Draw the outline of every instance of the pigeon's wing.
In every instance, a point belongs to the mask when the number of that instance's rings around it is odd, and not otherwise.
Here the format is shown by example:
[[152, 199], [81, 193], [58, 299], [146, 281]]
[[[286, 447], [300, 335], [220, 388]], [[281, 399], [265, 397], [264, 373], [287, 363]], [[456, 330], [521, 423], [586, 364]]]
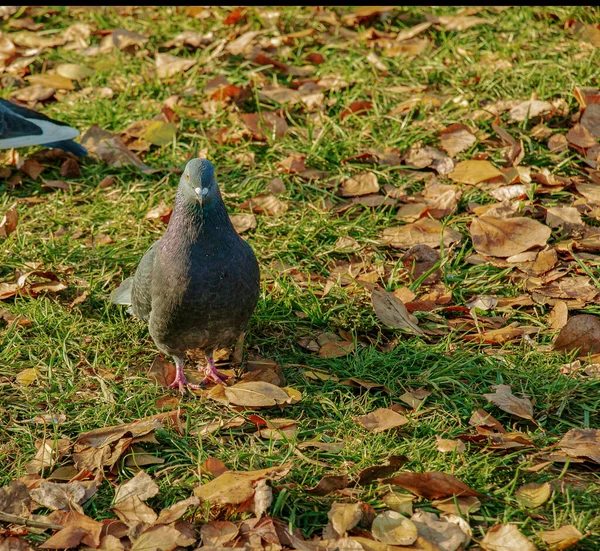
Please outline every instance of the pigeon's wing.
[[119, 287], [114, 290], [111, 297], [111, 302], [115, 304], [130, 305], [132, 304], [132, 293], [133, 277], [129, 277], [122, 282]]
[[151, 313], [151, 304], [152, 272], [157, 248], [160, 242], [160, 240], [153, 244], [143, 256], [136, 270], [133, 280], [131, 296], [132, 300], [132, 308], [133, 314], [145, 321], [148, 321]]
[[65, 123], [53, 120], [42, 114], [16, 105], [0, 98], [0, 149], [36, 145], [42, 145], [69, 140], [78, 136], [79, 131]]

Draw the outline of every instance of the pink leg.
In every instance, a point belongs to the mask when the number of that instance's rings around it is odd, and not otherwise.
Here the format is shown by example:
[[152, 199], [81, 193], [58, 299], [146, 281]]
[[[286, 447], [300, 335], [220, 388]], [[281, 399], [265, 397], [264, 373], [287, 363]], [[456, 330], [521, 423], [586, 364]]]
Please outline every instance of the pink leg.
[[185, 391], [185, 387], [190, 387], [191, 389], [195, 389], [199, 388], [199, 385], [193, 384], [188, 381], [183, 371], [184, 360], [178, 357], [174, 356], [173, 357], [175, 361], [176, 369], [176, 375], [174, 380], [169, 386], [169, 388], [179, 388], [179, 390], [183, 395]]
[[205, 373], [205, 378], [202, 383], [203, 384], [210, 382], [222, 384], [229, 378], [218, 371], [215, 366], [212, 352], [206, 354], [207, 360], [207, 365], [199, 369]]

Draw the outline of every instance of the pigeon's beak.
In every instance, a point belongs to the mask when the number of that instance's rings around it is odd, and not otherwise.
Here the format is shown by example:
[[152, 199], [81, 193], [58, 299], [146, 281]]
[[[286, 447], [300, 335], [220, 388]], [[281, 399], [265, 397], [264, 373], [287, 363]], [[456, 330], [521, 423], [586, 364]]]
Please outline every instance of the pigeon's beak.
[[202, 206], [204, 197], [206, 196], [208, 192], [207, 188], [196, 187], [194, 190], [201, 206]]

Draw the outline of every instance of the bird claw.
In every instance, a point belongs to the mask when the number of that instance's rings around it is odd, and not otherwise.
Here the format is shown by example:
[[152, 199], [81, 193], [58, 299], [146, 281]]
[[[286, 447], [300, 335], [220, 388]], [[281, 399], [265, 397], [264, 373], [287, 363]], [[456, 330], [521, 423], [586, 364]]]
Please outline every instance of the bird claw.
[[173, 382], [169, 386], [169, 388], [178, 388], [182, 396], [185, 392], [186, 387], [192, 390], [196, 390], [201, 388], [201, 385], [190, 383], [183, 374], [180, 376], [176, 376]]

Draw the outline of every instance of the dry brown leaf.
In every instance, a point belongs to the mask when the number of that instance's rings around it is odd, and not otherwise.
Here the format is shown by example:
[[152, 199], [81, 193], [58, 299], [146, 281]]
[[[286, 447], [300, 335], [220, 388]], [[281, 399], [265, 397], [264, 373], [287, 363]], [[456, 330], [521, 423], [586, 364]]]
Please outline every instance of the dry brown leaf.
[[459, 496], [470, 496], [481, 497], [480, 493], [473, 490], [453, 475], [439, 472], [430, 472], [428, 473], [404, 473], [385, 480], [385, 483], [395, 485], [408, 490], [419, 496], [430, 499], [446, 497], [454, 495]]
[[437, 23], [443, 26], [447, 31], [462, 31], [474, 26], [493, 23], [493, 20], [483, 18], [475, 16], [455, 15], [457, 16], [436, 16], [427, 14], [426, 17], [427, 21], [433, 23]]
[[416, 334], [423, 335], [424, 333], [417, 325], [418, 320], [413, 315], [409, 313], [402, 301], [393, 294], [378, 288], [374, 288], [371, 295], [371, 299], [374, 310], [379, 320], [387, 326], [402, 329]]
[[536, 551], [534, 544], [520, 532], [516, 526], [512, 524], [497, 524], [488, 530], [481, 542], [482, 548], [486, 551]]
[[584, 149], [590, 148], [599, 145], [597, 141], [591, 134], [587, 129], [587, 128], [580, 124], [576, 124], [566, 133], [566, 138], [569, 143]]
[[456, 164], [453, 171], [448, 174], [448, 177], [452, 180], [459, 183], [463, 183], [471, 185], [476, 185], [487, 180], [501, 176], [502, 176], [502, 172], [492, 165], [489, 161], [481, 160], [471, 160], [467, 161], [463, 161]]
[[150, 220], [159, 220], [165, 224], [169, 222], [173, 207], [167, 205], [162, 199], [157, 206], [147, 212], [144, 218]]
[[239, 208], [249, 209], [253, 212], [259, 214], [265, 214], [278, 217], [286, 213], [289, 205], [273, 195], [263, 194], [259, 194], [244, 202]]
[[240, 504], [254, 496], [255, 484], [259, 479], [277, 480], [286, 475], [289, 471], [290, 467], [287, 463], [283, 465], [255, 471], [228, 471], [224, 473], [217, 478], [205, 484], [194, 489], [194, 495], [198, 497], [202, 500], [207, 501], [214, 505], [219, 505]]
[[217, 521], [213, 520], [206, 523], [201, 526], [200, 530], [203, 546], [209, 546], [222, 547], [236, 537], [239, 533], [239, 529], [237, 525], [230, 521]]
[[166, 79], [172, 76], [185, 72], [198, 62], [196, 59], [190, 59], [178, 57], [170, 54], [161, 53], [157, 53], [155, 60], [157, 75], [159, 79]]
[[441, 131], [440, 136], [441, 147], [452, 157], [470, 148], [477, 140], [468, 127], [463, 124], [457, 123], [449, 126]]
[[323, 358], [329, 358], [342, 357], [347, 355], [353, 352], [355, 347], [354, 342], [350, 341], [342, 340], [335, 340], [327, 343], [320, 347], [319, 352], [319, 356]]
[[315, 487], [311, 488], [307, 488], [306, 492], [313, 495], [322, 496], [327, 495], [335, 491], [344, 489], [348, 487], [351, 481], [347, 475], [329, 475], [323, 477]]
[[438, 509], [451, 514], [460, 514], [464, 516], [475, 512], [481, 508], [481, 502], [475, 496], [461, 496], [459, 497], [453, 496], [442, 500], [433, 500], [432, 505]]
[[548, 483], [539, 484], [535, 483], [527, 483], [520, 487], [516, 492], [515, 496], [520, 505], [528, 509], [533, 509], [542, 505], [549, 499], [552, 493], [552, 486]]
[[382, 432], [408, 423], [409, 421], [406, 417], [389, 408], [379, 408], [366, 415], [357, 417], [355, 420], [365, 428], [374, 433]]
[[464, 532], [459, 524], [455, 523], [444, 517], [440, 518], [434, 513], [419, 510], [410, 518], [416, 528], [419, 536], [435, 545], [442, 551], [453, 551], [462, 550], [470, 541], [470, 529], [468, 534]]
[[307, 156], [294, 153], [284, 159], [277, 165], [278, 171], [283, 172], [289, 174], [295, 174], [303, 172], [306, 170], [305, 160]]
[[229, 215], [230, 220], [236, 231], [240, 234], [255, 228], [257, 227], [257, 222], [256, 218], [254, 214], [238, 214], [234, 215]]
[[570, 351], [579, 349], [579, 356], [581, 357], [600, 352], [600, 320], [597, 316], [588, 314], [573, 315], [561, 330], [554, 344], [554, 349], [561, 351]]
[[91, 153], [96, 154], [99, 158], [113, 167], [120, 167], [127, 164], [132, 164], [146, 174], [152, 174], [158, 171], [144, 164], [137, 156], [128, 149], [119, 137], [101, 129], [94, 124], [81, 139], [82, 145]]
[[413, 506], [414, 496], [411, 494], [391, 491], [383, 497], [382, 501], [392, 510], [403, 514], [412, 516], [413, 512]]
[[[158, 525], [150, 528], [141, 534], [140, 536], [133, 540], [130, 551], [172, 551], [178, 547], [178, 540], [183, 536], [174, 526]], [[195, 538], [189, 543], [189, 538], [185, 538], [182, 543], [186, 543], [186, 546], [191, 545], [195, 542]]]
[[39, 488], [30, 491], [31, 497], [39, 504], [53, 510], [68, 510], [83, 503], [86, 497], [86, 487], [80, 482], [76, 481], [63, 484], [42, 481]]
[[439, 248], [442, 243], [446, 247], [462, 239], [462, 235], [448, 226], [444, 227], [439, 221], [429, 218], [423, 218], [413, 223], [400, 226], [385, 228], [383, 232], [383, 238], [385, 243], [395, 248], [403, 249], [407, 249], [415, 245], [427, 245], [433, 248]]
[[509, 118], [514, 121], [523, 121], [537, 117], [543, 114], [548, 113], [553, 111], [553, 106], [549, 102], [537, 100], [531, 100], [529, 101], [525, 101], [518, 104], [511, 108], [509, 112]]
[[378, 192], [380, 188], [376, 175], [371, 172], [363, 172], [353, 177], [346, 179], [342, 184], [340, 188], [340, 194], [344, 197], [352, 197], [365, 195]]
[[358, 115], [363, 115], [372, 109], [373, 105], [370, 101], [362, 100], [357, 100], [352, 103], [345, 109], [340, 113], [340, 119], [343, 120], [347, 117], [353, 114]]
[[230, 387], [225, 387], [224, 392], [227, 399], [233, 405], [248, 407], [267, 407], [284, 404], [290, 402], [290, 396], [281, 388], [271, 383], [260, 381], [252, 381], [248, 382], [238, 383]]
[[584, 228], [584, 223], [577, 208], [573, 207], [548, 207], [546, 217], [546, 225], [552, 228], [562, 228], [564, 232], [571, 234], [582, 231]]
[[241, 119], [252, 134], [254, 139], [264, 141], [268, 139], [283, 138], [287, 132], [288, 126], [284, 119], [272, 112], [264, 111], [261, 113], [242, 114]]
[[361, 504], [359, 503], [345, 503], [333, 502], [327, 516], [331, 524], [336, 533], [340, 536], [344, 536], [347, 532], [353, 528], [359, 523], [363, 516]]
[[535, 246], [544, 246], [551, 234], [550, 228], [530, 218], [518, 217], [505, 219], [485, 216], [473, 220], [469, 229], [475, 250], [480, 253], [491, 256], [506, 257], [512, 256], [525, 251]]
[[137, 496], [143, 501], [155, 496], [159, 491], [158, 485], [154, 481], [146, 472], [140, 470], [134, 477], [118, 487], [115, 493], [113, 503], [117, 504], [132, 496]]
[[600, 464], [600, 429], [570, 429], [563, 437], [559, 443], [561, 450], [571, 457], [578, 458], [585, 458]]
[[489, 402], [494, 404], [504, 411], [525, 419], [533, 421], [533, 406], [530, 400], [526, 398], [518, 398], [513, 395], [509, 385], [493, 385], [492, 388], [495, 389], [495, 393], [489, 393], [483, 395]]
[[64, 528], [53, 535], [39, 547], [43, 549], [72, 549], [78, 547], [79, 545], [87, 534], [86, 530], [78, 526], [69, 525]]
[[372, 535], [379, 541], [391, 545], [397, 545], [406, 546], [411, 545], [417, 540], [418, 534], [417, 528], [411, 520], [406, 518], [401, 514], [395, 511], [386, 511], [376, 516], [372, 525]]
[[18, 223], [17, 203], [15, 202], [10, 206], [2, 217], [0, 221], [0, 237], [6, 237], [15, 231]]
[[436, 437], [437, 441], [437, 447], [438, 451], [445, 453], [456, 453], [458, 454], [466, 452], [466, 448], [463, 442], [459, 440], [447, 439]]
[[133, 495], [121, 501], [117, 504], [111, 507], [120, 520], [130, 527], [139, 523], [143, 523], [152, 524], [156, 522], [158, 515], [137, 496]]
[[574, 526], [569, 524], [561, 526], [558, 530], [543, 530], [540, 537], [549, 547], [550, 551], [561, 551], [576, 544], [584, 535]]
[[555, 304], [548, 316], [548, 321], [551, 329], [556, 330], [560, 330], [567, 324], [568, 320], [568, 306], [566, 302], [562, 300], [558, 300]]

